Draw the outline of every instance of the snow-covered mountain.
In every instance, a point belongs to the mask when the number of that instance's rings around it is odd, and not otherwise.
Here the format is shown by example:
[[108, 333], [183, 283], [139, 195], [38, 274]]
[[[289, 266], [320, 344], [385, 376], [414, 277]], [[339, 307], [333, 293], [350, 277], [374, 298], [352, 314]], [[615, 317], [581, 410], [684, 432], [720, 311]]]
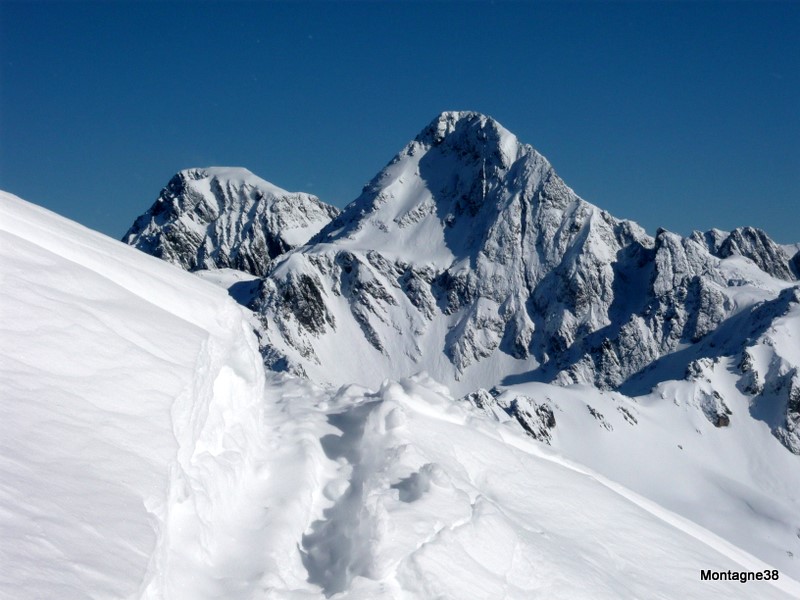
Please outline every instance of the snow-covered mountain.
[[[447, 112], [435, 119], [372, 180], [363, 193], [306, 245], [275, 260], [250, 306], [261, 316], [263, 349], [268, 365], [332, 383], [358, 382], [366, 386], [425, 370], [460, 394], [526, 381], [586, 384], [644, 394], [661, 381], [684, 378], [696, 360], [740, 356], [796, 301], [797, 269], [784, 247], [774, 244], [764, 232], [751, 228], [693, 234], [686, 238], [660, 229], [654, 239], [633, 222], [618, 219], [578, 197], [557, 175], [547, 160], [492, 119], [472, 112]], [[793, 386], [776, 382], [769, 385], [780, 390], [770, 425], [790, 450], [797, 451], [798, 414]], [[713, 401], [707, 411], [710, 421], [723, 425], [724, 402]]]
[[[265, 370], [254, 331], [255, 317], [213, 284], [4, 193], [0, 193], [0, 332], [0, 562], [0, 598], [138, 598], [170, 600], [344, 598], [354, 599], [439, 598], [798, 598], [800, 458], [782, 449], [761, 420], [734, 419], [722, 430], [709, 423], [695, 403], [707, 386], [724, 387], [734, 416], [747, 409], [748, 395], [736, 391], [736, 375], [728, 358], [698, 364], [691, 381], [671, 382], [653, 395], [635, 399], [589, 387], [525, 383], [459, 401], [444, 386], [423, 375], [387, 382], [371, 390], [358, 386], [330, 387]], [[755, 344], [747, 371], [759, 386], [775, 358], [793, 360], [794, 304], [784, 297], [783, 313]], [[551, 436], [552, 449], [534, 439], [516, 424], [530, 409]], [[701, 581], [700, 571], [762, 574], [760, 581]]]
[[[306, 375], [319, 382], [373, 384], [425, 370], [460, 394], [527, 381], [586, 384], [636, 394], [647, 393], [660, 382], [689, 377], [698, 362], [728, 355], [747, 367], [752, 344], [769, 345], [767, 329], [797, 302], [797, 254], [790, 256], [793, 247], [776, 245], [763, 231], [747, 227], [728, 232], [713, 230], [684, 237], [659, 229], [654, 239], [633, 222], [620, 220], [578, 197], [558, 176], [547, 160], [488, 116], [468, 112], [445, 112], [433, 121], [367, 185], [361, 196], [330, 222], [334, 210], [301, 194], [290, 196], [244, 170], [189, 170], [176, 176], [153, 207], [137, 221], [125, 240], [145, 251], [190, 269], [234, 267], [251, 275], [221, 274], [234, 296], [259, 315], [262, 352], [270, 368]], [[800, 452], [800, 392], [790, 371], [800, 364], [776, 359], [784, 367], [763, 367], [766, 389], [774, 390], [768, 409], [755, 411], [791, 452]], [[705, 404], [708, 420], [721, 427], [731, 421], [724, 398], [711, 395]], [[315, 220], [299, 235], [295, 225], [313, 213]], [[286, 253], [317, 228], [321, 229], [307, 245]], [[745, 382], [755, 375], [741, 372], [742, 389], [757, 390]]]
[[[800, 293], [798, 247], [777, 245], [757, 229], [700, 232], [684, 237], [659, 229], [655, 237], [577, 197], [541, 155], [485, 115], [448, 111], [433, 121], [341, 213], [304, 194], [290, 194], [242, 169], [195, 169], [179, 173], [124, 239], [166, 263], [0, 192], [0, 531], [0, 598], [134, 598], [170, 600], [298, 598], [800, 598]], [[700, 581], [703, 571], [762, 574], [760, 581]]]
[[149, 210], [138, 218], [123, 238], [126, 243], [189, 270], [231, 268], [259, 275], [266, 273], [272, 259], [299, 245], [304, 244], [340, 211], [309, 194], [288, 192], [254, 175], [245, 168], [212, 168], [182, 170], [172, 178]]

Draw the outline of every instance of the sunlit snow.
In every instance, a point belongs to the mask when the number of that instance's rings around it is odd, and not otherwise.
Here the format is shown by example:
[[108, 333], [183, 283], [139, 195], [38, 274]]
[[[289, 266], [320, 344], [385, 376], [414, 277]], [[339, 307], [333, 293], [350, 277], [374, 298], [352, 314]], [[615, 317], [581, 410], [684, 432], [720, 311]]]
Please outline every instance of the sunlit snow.
[[[0, 380], [0, 595], [9, 598], [159, 598], [180, 600], [267, 598], [780, 598], [800, 597], [799, 571], [784, 553], [778, 582], [700, 582], [700, 569], [744, 571], [777, 568], [778, 545], [791, 542], [787, 523], [796, 523], [797, 457], [786, 452], [777, 464], [750, 464], [743, 444], [738, 455], [729, 452], [746, 437], [752, 444], [779, 446], [759, 420], [720, 433], [706, 422], [677, 419], [648, 397], [633, 401], [621, 396], [546, 386], [518, 391], [549, 398], [567, 427], [557, 429], [553, 449], [530, 438], [513, 422], [498, 422], [423, 374], [368, 389], [356, 386], [320, 387], [293, 376], [266, 374], [247, 313], [216, 284], [240, 281], [229, 273], [210, 283], [4, 193], [0, 199], [0, 273], [2, 278]], [[614, 432], [596, 426], [586, 402], [605, 415]], [[612, 438], [607, 455], [594, 451], [593, 435]], [[643, 427], [631, 429], [615, 406], [626, 406]], [[684, 448], [674, 448], [664, 430], [677, 426]], [[706, 480], [705, 486], [694, 503], [690, 488]]]

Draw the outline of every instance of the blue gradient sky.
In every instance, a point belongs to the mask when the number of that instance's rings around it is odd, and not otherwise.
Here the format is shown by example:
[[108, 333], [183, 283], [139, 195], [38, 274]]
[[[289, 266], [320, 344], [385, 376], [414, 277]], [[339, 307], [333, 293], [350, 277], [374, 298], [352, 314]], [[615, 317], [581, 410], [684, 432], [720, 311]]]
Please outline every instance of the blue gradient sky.
[[119, 238], [137, 215], [147, 209], [174, 171], [192, 166], [241, 165], [284, 188], [311, 192], [340, 207], [355, 198], [365, 182], [442, 110], [467, 109], [488, 113], [545, 155], [575, 192], [619, 217], [637, 220], [652, 233], [659, 225], [682, 234], [715, 226], [726, 229], [748, 224], [764, 228], [779, 242], [800, 242], [800, 3], [433, 3], [154, 3], [0, 2], [0, 187]]

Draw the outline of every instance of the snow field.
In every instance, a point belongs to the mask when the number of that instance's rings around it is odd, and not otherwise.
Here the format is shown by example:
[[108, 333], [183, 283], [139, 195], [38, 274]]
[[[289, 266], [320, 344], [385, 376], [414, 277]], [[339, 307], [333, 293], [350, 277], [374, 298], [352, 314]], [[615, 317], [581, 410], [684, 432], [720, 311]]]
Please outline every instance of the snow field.
[[756, 586], [699, 582], [699, 569], [765, 568], [763, 564], [699, 527], [618, 486], [552, 455], [511, 427], [499, 425], [456, 405], [440, 386], [425, 377], [384, 384], [377, 394], [366, 394], [342, 409], [333, 405], [330, 420], [342, 433], [321, 440], [329, 459], [343, 463], [347, 485], [337, 479], [334, 487], [341, 494], [304, 537], [305, 564], [312, 579], [329, 596], [347, 598], [441, 597], [446, 598], [618, 598], [622, 597], [705, 598], [716, 592], [731, 597], [787, 597], [784, 593], [797, 594], [800, 586], [784, 577], [785, 591], [760, 581]]
[[0, 335], [3, 350], [0, 360], [0, 555], [0, 595], [9, 598], [96, 598], [129, 597], [137, 592], [154, 546], [171, 464], [177, 445], [171, 431], [170, 410], [175, 398], [190, 379], [195, 355], [206, 334], [192, 315], [208, 300], [226, 301], [223, 296], [180, 276], [108, 239], [5, 194], [0, 199]]
[[[736, 376], [730, 360], [722, 359], [698, 381], [671, 381], [658, 386], [652, 394], [635, 398], [578, 385], [562, 388], [537, 383], [521, 384], [509, 387], [500, 400], [522, 395], [552, 407], [557, 425], [551, 432], [554, 451], [577, 464], [585, 466], [664, 508], [697, 524], [780, 570], [786, 576], [800, 580], [800, 539], [797, 535], [800, 525], [800, 478], [799, 459], [777, 443], [765, 423], [750, 417], [748, 399], [736, 387]], [[715, 428], [704, 415], [697, 397], [708, 385], [719, 391], [732, 411], [730, 426]]]
[[[447, 388], [424, 375], [381, 384], [375, 392], [361, 387], [321, 388], [301, 379], [265, 373], [247, 315], [223, 291], [177, 269], [3, 193], [0, 197], [0, 340], [0, 563], [0, 598], [145, 598], [152, 600], [362, 598], [779, 598], [800, 597], [800, 586], [782, 569], [778, 584], [700, 582], [700, 568], [722, 571], [765, 568], [762, 562], [696, 524], [695, 514], [664, 509], [656, 493], [643, 499], [622, 477], [605, 479], [559, 428], [555, 435], [565, 455], [590, 465], [583, 467], [525, 436], [514, 422], [499, 423], [454, 400]], [[556, 414], [573, 431], [589, 436], [612, 434], [579, 423], [577, 410]], [[755, 463], [734, 472], [731, 480], [744, 486], [743, 500], [753, 499], [745, 475], [758, 469]], [[762, 514], [788, 519], [781, 495]], [[621, 417], [600, 406], [619, 431]], [[618, 443], [616, 452], [642, 447]], [[723, 453], [727, 445], [700, 447]], [[574, 400], [569, 389], [559, 403]], [[762, 435], [749, 428], [742, 435]]]

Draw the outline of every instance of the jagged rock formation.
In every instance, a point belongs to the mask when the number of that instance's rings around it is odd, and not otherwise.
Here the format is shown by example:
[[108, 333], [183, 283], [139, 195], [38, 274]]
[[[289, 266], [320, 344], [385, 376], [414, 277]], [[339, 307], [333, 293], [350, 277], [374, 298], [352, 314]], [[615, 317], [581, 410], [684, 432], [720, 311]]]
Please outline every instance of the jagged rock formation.
[[[356, 382], [370, 385], [425, 370], [460, 394], [526, 381], [583, 384], [640, 395], [669, 379], [694, 381], [690, 403], [717, 427], [725, 427], [737, 418], [713, 382], [698, 379], [700, 371], [717, 368], [701, 361], [722, 356], [739, 356], [753, 343], [769, 348], [768, 333], [798, 290], [798, 255], [774, 243], [763, 231], [745, 227], [729, 233], [714, 230], [685, 237], [660, 229], [653, 238], [634, 222], [617, 219], [579, 197], [562, 181], [545, 158], [489, 117], [472, 112], [446, 112], [437, 117], [366, 186], [360, 196], [323, 227], [334, 212], [315, 202], [299, 213], [314, 216], [320, 231], [304, 246], [287, 253], [289, 245], [237, 233], [239, 244], [219, 235], [198, 236], [188, 215], [214, 214], [205, 222], [235, 223], [235, 232], [247, 232], [245, 214], [271, 233], [284, 231], [262, 225], [271, 210], [240, 211], [239, 206], [275, 206], [251, 200], [255, 191], [228, 193], [213, 212], [187, 188], [188, 174], [166, 189], [161, 204], [182, 206], [174, 235], [156, 206], [137, 222], [128, 241], [190, 269], [212, 266], [233, 266], [264, 276], [249, 306], [261, 321], [262, 351], [269, 366], [333, 383]], [[794, 453], [800, 449], [797, 370], [800, 358], [786, 352], [770, 368], [755, 360], [757, 374], [743, 371], [741, 387], [753, 393], [753, 415], [768, 422], [775, 435]], [[531, 401], [522, 398], [499, 409], [540, 439], [546, 439], [548, 417]], [[265, 247], [273, 261], [253, 261]], [[607, 420], [592, 413], [601, 425]]]
[[[748, 285], [777, 291], [793, 279], [787, 253], [757, 229], [745, 228], [729, 233], [714, 231], [685, 238], [661, 229], [653, 239], [634, 223], [617, 219], [581, 199], [560, 179], [546, 159], [491, 119], [475, 113], [444, 113], [421, 132], [365, 189], [361, 196], [311, 240], [311, 245], [277, 263], [254, 306], [265, 318], [265, 326], [279, 334], [270, 338], [284, 353], [326, 364], [331, 345], [360, 346], [359, 355], [370, 359], [379, 377], [427, 368], [442, 379], [462, 382], [465, 390], [492, 386], [517, 371], [539, 380], [617, 388], [661, 357], [685, 345], [699, 343], [742, 308], [734, 289]], [[319, 305], [319, 319], [288, 328], [269, 315], [286, 313], [310, 302]], [[300, 273], [309, 285], [302, 291], [295, 285]], [[728, 257], [749, 259], [744, 265]]]
[[703, 234], [695, 232], [691, 235], [692, 239], [705, 244], [709, 251], [714, 255], [720, 258], [725, 258], [736, 255], [750, 259], [763, 271], [775, 277], [789, 281], [797, 278], [798, 274], [793, 267], [793, 262], [797, 257], [791, 258], [783, 248], [770, 239], [768, 235], [760, 229], [749, 227], [742, 227], [728, 233], [717, 230], [711, 230]]
[[525, 395], [517, 395], [509, 398], [500, 394], [499, 390], [488, 391], [481, 388], [460, 398], [460, 402], [467, 402], [484, 412], [496, 420], [502, 422], [513, 419], [531, 437], [549, 445], [552, 440], [552, 430], [557, 426], [553, 408], [548, 402], [538, 402], [534, 399]]
[[232, 268], [260, 276], [266, 274], [272, 259], [305, 242], [339, 213], [338, 209], [325, 204], [311, 194], [286, 192], [242, 168], [207, 168], [182, 170], [172, 178], [151, 208], [137, 219], [122, 240], [140, 249], [189, 270], [221, 268]]

